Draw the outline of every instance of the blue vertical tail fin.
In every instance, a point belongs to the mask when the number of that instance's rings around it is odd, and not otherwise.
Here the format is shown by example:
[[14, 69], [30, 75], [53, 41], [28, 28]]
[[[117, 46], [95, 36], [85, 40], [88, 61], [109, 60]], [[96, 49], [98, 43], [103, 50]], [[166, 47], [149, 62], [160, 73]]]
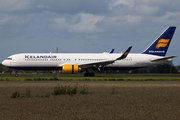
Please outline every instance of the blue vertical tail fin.
[[114, 52], [115, 49], [113, 49], [109, 51], [110, 54]]
[[148, 54], [161, 56], [165, 56], [169, 46], [172, 38], [175, 31], [176, 27], [173, 27], [171, 26], [169, 27], [155, 40], [146, 50], [141, 53], [144, 54]]

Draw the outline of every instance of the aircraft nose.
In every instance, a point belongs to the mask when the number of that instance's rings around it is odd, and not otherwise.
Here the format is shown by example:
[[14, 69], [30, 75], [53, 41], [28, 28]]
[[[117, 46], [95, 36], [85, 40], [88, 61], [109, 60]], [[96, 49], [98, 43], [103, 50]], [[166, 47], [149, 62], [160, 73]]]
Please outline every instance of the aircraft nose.
[[8, 66], [8, 63], [5, 59], [2, 63], [2, 65], [7, 66]]

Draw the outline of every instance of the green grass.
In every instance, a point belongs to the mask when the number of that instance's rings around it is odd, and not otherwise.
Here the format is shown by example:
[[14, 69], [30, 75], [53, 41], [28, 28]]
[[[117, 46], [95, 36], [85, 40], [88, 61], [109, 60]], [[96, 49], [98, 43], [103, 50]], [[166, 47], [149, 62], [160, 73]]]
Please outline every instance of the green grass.
[[89, 94], [89, 92], [86, 85], [84, 84], [83, 88], [81, 85], [80, 88], [80, 92], [79, 93], [84, 95], [85, 93], [85, 95]]
[[20, 93], [16, 91], [15, 91], [10, 98], [19, 98], [20, 97]]
[[20, 92], [16, 91], [14, 92], [10, 98], [30, 98], [31, 96], [31, 92], [28, 88], [28, 91], [27, 89], [25, 94], [20, 94]]
[[54, 89], [54, 93], [53, 91], [52, 95], [68, 95], [72, 96], [78, 94], [78, 93], [84, 95], [90, 94], [89, 93], [89, 92], [86, 85], [82, 86], [78, 86], [78, 84], [74, 85], [76, 86], [69, 86], [71, 85], [67, 86], [63, 86], [57, 85]]
[[56, 86], [54, 89], [54, 93], [53, 91], [52, 95], [67, 95], [65, 94], [69, 95], [73, 96], [73, 95], [77, 94], [77, 90], [78, 86], [77, 85], [72, 87], [70, 85], [68, 86], [58, 86], [60, 85]]

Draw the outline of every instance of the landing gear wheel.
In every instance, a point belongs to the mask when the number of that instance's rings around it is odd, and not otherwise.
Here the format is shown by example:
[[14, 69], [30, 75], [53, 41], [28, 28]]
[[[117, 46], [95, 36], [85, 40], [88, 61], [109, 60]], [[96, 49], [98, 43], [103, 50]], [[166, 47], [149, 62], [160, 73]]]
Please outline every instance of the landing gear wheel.
[[16, 74], [15, 73], [15, 77], [18, 77], [20, 75]]
[[87, 77], [94, 77], [95, 75], [95, 73], [84, 73], [84, 76]]
[[20, 76], [18, 74], [18, 70], [15, 70], [15, 74], [16, 72], [15, 77], [16, 77]]
[[93, 77], [95, 76], [95, 73], [90, 73], [90, 76]]
[[84, 73], [84, 76], [87, 77], [90, 75], [88, 73]]

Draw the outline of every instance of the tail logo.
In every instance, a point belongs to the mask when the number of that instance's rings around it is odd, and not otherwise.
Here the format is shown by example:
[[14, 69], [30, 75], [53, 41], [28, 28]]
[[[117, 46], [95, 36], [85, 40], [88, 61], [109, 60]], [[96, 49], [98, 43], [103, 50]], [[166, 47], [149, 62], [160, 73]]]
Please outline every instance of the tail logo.
[[166, 47], [170, 39], [160, 39], [158, 42], [157, 46], [156, 44], [156, 49], [159, 49], [161, 47]]
[[125, 52], [124, 55], [128, 55], [128, 52]]

